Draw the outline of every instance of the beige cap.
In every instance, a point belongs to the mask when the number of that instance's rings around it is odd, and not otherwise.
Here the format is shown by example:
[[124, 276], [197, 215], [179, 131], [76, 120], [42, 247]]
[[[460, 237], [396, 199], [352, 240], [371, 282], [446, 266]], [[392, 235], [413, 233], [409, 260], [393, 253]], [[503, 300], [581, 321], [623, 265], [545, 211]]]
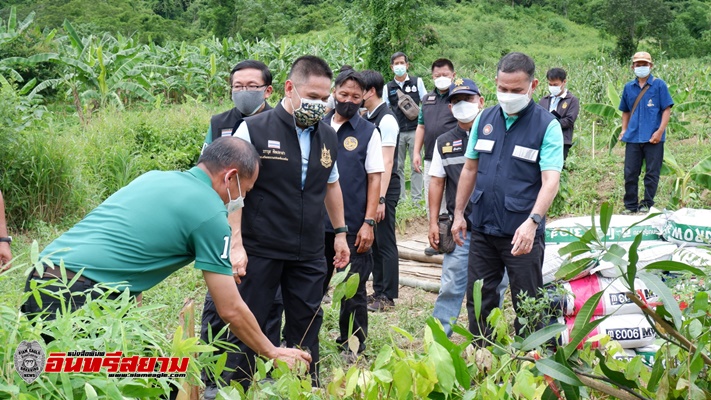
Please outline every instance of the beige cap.
[[632, 58], [632, 62], [645, 61], [651, 64], [653, 64], [651, 56], [648, 52], [638, 52], [634, 54]]

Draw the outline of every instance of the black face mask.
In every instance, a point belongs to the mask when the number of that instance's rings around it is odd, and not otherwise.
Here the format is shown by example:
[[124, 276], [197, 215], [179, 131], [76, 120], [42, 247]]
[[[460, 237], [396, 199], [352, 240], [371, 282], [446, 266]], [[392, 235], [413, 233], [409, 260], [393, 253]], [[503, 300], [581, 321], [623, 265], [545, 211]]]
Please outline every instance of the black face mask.
[[344, 102], [336, 101], [335, 108], [336, 112], [343, 117], [347, 119], [351, 119], [358, 111], [361, 105], [356, 103], [350, 102]]

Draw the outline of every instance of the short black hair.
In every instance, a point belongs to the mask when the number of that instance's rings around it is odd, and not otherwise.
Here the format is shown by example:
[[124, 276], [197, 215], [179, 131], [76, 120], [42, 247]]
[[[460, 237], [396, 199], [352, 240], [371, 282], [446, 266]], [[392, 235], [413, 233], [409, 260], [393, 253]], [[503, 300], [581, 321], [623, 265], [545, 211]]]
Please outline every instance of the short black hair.
[[373, 70], [365, 70], [360, 72], [362, 78], [364, 83], [364, 90], [367, 91], [371, 89], [371, 88], [375, 88], [376, 95], [378, 98], [382, 98], [384, 85], [385, 85], [384, 79], [381, 73], [377, 71]]
[[409, 60], [407, 55], [403, 52], [397, 52], [393, 54], [390, 59], [390, 65], [393, 65], [396, 59], [400, 57], [404, 57], [406, 63], [409, 63]]
[[314, 76], [319, 77], [326, 77], [331, 81], [333, 78], [333, 73], [328, 64], [322, 59], [316, 56], [309, 55], [299, 57], [295, 60], [291, 67], [288, 77], [292, 81], [297, 80], [301, 80], [305, 81]]
[[346, 69], [338, 74], [336, 78], [334, 83], [334, 87], [337, 88], [341, 86], [346, 82], [350, 80], [355, 82], [361, 89], [361, 90], [365, 91], [365, 84], [362, 77], [360, 73], [352, 69]]
[[240, 178], [250, 179], [255, 173], [260, 162], [259, 156], [256, 150], [252, 144], [238, 137], [220, 137], [213, 142], [206, 146], [198, 161], [198, 164], [204, 164], [208, 171], [214, 174], [219, 172], [224, 169], [236, 168], [239, 172]]
[[532, 58], [524, 53], [516, 52], [511, 52], [502, 57], [498, 63], [497, 68], [497, 76], [498, 72], [513, 73], [521, 71], [526, 73], [529, 77], [529, 81], [534, 80], [535, 70], [535, 64]]
[[233, 76], [235, 72], [246, 69], [256, 69], [261, 71], [264, 84], [268, 86], [272, 84], [272, 75], [267, 65], [260, 61], [256, 60], [245, 60], [240, 62], [231, 70], [230, 75], [230, 86], [233, 82]]
[[343, 64], [339, 70], [339, 73], [350, 70], [354, 70], [354, 69], [351, 65], [347, 64]]
[[565, 81], [567, 77], [567, 74], [565, 70], [561, 68], [552, 68], [547, 71], [546, 76], [548, 80], [556, 80]]
[[454, 71], [454, 66], [451, 60], [444, 58], [440, 58], [436, 60], [432, 64], [431, 68], [432, 72], [435, 68], [439, 68], [447, 66], [453, 73]]

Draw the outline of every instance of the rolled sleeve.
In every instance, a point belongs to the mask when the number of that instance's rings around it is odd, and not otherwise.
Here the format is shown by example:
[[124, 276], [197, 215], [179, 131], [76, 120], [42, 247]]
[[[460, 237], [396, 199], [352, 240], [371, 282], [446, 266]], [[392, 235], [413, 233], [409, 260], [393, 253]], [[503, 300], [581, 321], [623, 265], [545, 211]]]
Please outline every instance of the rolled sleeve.
[[225, 212], [217, 215], [201, 224], [198, 228], [193, 231], [191, 235], [192, 240], [195, 251], [195, 261], [194, 268], [201, 270], [208, 271], [224, 275], [232, 275], [232, 268], [229, 257], [231, 230], [228, 223], [225, 209]]
[[339, 174], [337, 166], [337, 162], [335, 162], [333, 167], [328, 178], [327, 183], [333, 183], [339, 180]]
[[561, 172], [564, 164], [563, 155], [563, 145], [564, 143], [562, 131], [560, 124], [557, 120], [553, 120], [548, 126], [545, 133], [540, 153], [540, 170], [543, 171], [551, 170]]

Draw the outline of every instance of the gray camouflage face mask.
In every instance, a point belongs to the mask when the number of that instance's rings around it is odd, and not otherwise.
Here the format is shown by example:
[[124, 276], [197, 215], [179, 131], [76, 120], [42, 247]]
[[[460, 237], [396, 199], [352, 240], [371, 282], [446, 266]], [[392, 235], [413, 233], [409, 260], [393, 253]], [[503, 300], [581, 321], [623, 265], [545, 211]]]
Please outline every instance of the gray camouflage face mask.
[[262, 106], [264, 102], [264, 90], [250, 91], [245, 90], [241, 91], [232, 91], [232, 99], [235, 106], [243, 115], [248, 116], [255, 114]]

